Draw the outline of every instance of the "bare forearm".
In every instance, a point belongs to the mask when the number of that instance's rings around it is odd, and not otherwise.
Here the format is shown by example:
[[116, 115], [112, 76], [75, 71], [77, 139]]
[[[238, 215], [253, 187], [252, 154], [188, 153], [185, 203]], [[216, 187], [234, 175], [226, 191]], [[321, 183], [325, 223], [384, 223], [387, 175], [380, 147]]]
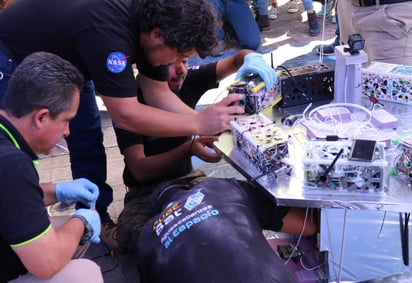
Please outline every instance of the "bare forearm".
[[42, 279], [49, 278], [61, 270], [72, 258], [77, 248], [84, 231], [84, 224], [78, 219], [71, 219], [60, 228], [56, 231], [53, 227], [38, 239], [25, 245], [13, 248], [29, 272]]
[[102, 98], [107, 107], [110, 114], [115, 123], [119, 128], [145, 135], [152, 136], [166, 137], [181, 136], [185, 136], [195, 134], [199, 131], [200, 126], [196, 119], [196, 114], [184, 114], [168, 112], [163, 110], [138, 103], [136, 98], [115, 98], [102, 96]]
[[237, 117], [238, 114], [243, 114], [244, 109], [240, 106], [236, 105], [231, 105], [243, 98], [241, 95], [233, 95], [226, 97], [219, 102], [210, 106], [201, 112], [194, 114], [188, 114], [174, 113], [165, 111], [139, 103], [135, 97], [123, 98], [108, 97], [101, 94], [101, 96], [110, 114], [116, 125], [120, 128], [141, 134], [151, 136], [168, 137], [198, 135], [216, 135], [226, 130], [230, 129], [230, 121]]

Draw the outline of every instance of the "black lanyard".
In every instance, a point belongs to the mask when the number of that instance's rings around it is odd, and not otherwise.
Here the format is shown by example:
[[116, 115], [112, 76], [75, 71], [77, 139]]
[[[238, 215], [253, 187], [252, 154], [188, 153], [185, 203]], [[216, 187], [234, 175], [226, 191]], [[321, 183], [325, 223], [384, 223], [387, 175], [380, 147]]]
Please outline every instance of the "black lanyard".
[[[5, 132], [11, 140], [16, 148], [19, 149], [21, 149], [19, 144], [18, 143], [16, 139], [8, 129], [1, 123], [0, 124], [0, 128], [5, 131]], [[38, 160], [32, 160], [32, 161], [34, 165], [35, 166], [39, 165], [39, 164]]]

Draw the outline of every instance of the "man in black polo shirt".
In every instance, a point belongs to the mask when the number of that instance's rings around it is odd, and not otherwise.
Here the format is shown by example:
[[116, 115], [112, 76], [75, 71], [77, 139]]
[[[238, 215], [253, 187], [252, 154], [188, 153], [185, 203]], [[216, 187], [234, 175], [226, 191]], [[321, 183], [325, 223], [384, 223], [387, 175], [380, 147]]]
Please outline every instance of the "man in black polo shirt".
[[[209, 5], [202, 0], [38, 0], [18, 0], [0, 13], [0, 102], [5, 92], [9, 76], [24, 57], [35, 51], [47, 51], [58, 55], [74, 64], [84, 74], [86, 81], [81, 96], [80, 106], [76, 118], [70, 123], [71, 135], [67, 138], [73, 178], [86, 177], [99, 186], [100, 194], [96, 206], [103, 224], [102, 239], [109, 246], [114, 243], [107, 242], [114, 226], [106, 209], [112, 201], [112, 189], [106, 182], [106, 159], [100, 117], [95, 98], [95, 93], [99, 94], [116, 124], [128, 130], [148, 135], [167, 136], [178, 136], [192, 134], [216, 134], [229, 129], [229, 121], [244, 110], [238, 106], [227, 106], [242, 97], [235, 95], [199, 113], [194, 111], [172, 95], [166, 83], [167, 73], [167, 64], [172, 63], [181, 55], [190, 56], [196, 52], [202, 57], [208, 55], [216, 44], [215, 23]], [[147, 104], [164, 110], [140, 104], [136, 99], [136, 86], [131, 65], [135, 63], [141, 76], [142, 89]]]
[[89, 209], [79, 209], [70, 217], [49, 217], [45, 207], [60, 201], [69, 204], [79, 202], [90, 208], [96, 200], [99, 192], [96, 185], [85, 179], [81, 179], [55, 184], [40, 184], [38, 173], [35, 167], [38, 162], [38, 154], [49, 154], [58, 141], [70, 134], [68, 123], [77, 113], [83, 81], [83, 76], [72, 64], [53, 54], [44, 52], [37, 52], [27, 57], [14, 72], [0, 110], [0, 179], [2, 183], [0, 191], [0, 282], [40, 282], [45, 279], [49, 282], [104, 282], [100, 269], [94, 262], [84, 259], [73, 259], [88, 247], [88, 242], [99, 243], [100, 219], [96, 211]]

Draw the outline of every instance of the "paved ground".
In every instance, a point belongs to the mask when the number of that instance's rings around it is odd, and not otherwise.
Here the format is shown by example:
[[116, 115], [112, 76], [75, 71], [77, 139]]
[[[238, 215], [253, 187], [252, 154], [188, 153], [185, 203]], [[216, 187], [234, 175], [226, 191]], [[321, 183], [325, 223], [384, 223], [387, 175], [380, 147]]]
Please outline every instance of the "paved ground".
[[[287, 13], [287, 0], [278, 1], [280, 11], [278, 19], [270, 21], [271, 31], [261, 32], [262, 42], [260, 50], [267, 55], [266, 59], [270, 58], [268, 52], [273, 51], [274, 65], [284, 65], [299, 66], [313, 64], [319, 60], [314, 51], [315, 46], [323, 42], [329, 43], [333, 42], [336, 25], [330, 22], [330, 18], [326, 18], [324, 34], [313, 37], [308, 35], [308, 25], [306, 21], [306, 15], [300, 2], [300, 12], [293, 14]], [[125, 191], [122, 181], [123, 159], [119, 152], [109, 116], [102, 106], [101, 114], [104, 134], [104, 142], [106, 149], [108, 165], [108, 171], [107, 182], [114, 188], [114, 200], [109, 209], [111, 217], [116, 220], [123, 207], [123, 199]], [[101, 245], [92, 245], [87, 254], [88, 257], [93, 259], [100, 264], [104, 275], [105, 283], [115, 283], [138, 282], [133, 262], [126, 258], [113, 258], [109, 250]], [[41, 157], [40, 164], [38, 168], [41, 180], [45, 182], [57, 182], [71, 179], [70, 163], [65, 142], [61, 141], [50, 156]], [[207, 166], [201, 163], [197, 164], [211, 175], [229, 177], [238, 175], [225, 161], [211, 166]], [[325, 58], [329, 63], [333, 63], [333, 58]], [[207, 98], [201, 103], [209, 103]], [[215, 60], [219, 58], [208, 58], [208, 60]], [[209, 101], [213, 101], [213, 95]], [[322, 28], [321, 19], [319, 22]], [[320, 7], [317, 2], [316, 7]]]

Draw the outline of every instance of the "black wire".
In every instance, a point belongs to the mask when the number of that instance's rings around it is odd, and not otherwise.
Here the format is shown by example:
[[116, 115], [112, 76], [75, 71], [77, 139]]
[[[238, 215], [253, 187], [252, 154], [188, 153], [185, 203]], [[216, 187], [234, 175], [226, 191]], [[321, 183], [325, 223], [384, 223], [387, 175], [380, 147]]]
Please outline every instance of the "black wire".
[[401, 234], [402, 254], [404, 265], [408, 266], [409, 264], [409, 231], [408, 226], [410, 217], [410, 213], [405, 213], [405, 220], [403, 220], [402, 213], [399, 213], [400, 219]]
[[105, 254], [90, 258], [89, 259], [94, 261], [98, 259], [106, 257], [111, 256], [111, 254], [112, 253], [109, 252], [105, 253]]
[[99, 266], [102, 264], [97, 263], [96, 260], [103, 258], [105, 258], [110, 257], [114, 262], [114, 266], [105, 270], [101, 270], [102, 274], [110, 272], [115, 270], [119, 266], [119, 262], [113, 255], [111, 250], [107, 251], [109, 252], [104, 253], [104, 254], [89, 258], [90, 260], [95, 261]]
[[106, 270], [101, 271], [102, 273], [102, 274], [110, 272], [116, 270], [119, 265], [119, 263], [116, 259], [115, 261], [115, 265], [113, 267]]
[[294, 80], [295, 80], [294, 76], [292, 74], [289, 70], [289, 69], [282, 65], [278, 65], [277, 68], [280, 68], [286, 71], [289, 76], [290, 77]]

